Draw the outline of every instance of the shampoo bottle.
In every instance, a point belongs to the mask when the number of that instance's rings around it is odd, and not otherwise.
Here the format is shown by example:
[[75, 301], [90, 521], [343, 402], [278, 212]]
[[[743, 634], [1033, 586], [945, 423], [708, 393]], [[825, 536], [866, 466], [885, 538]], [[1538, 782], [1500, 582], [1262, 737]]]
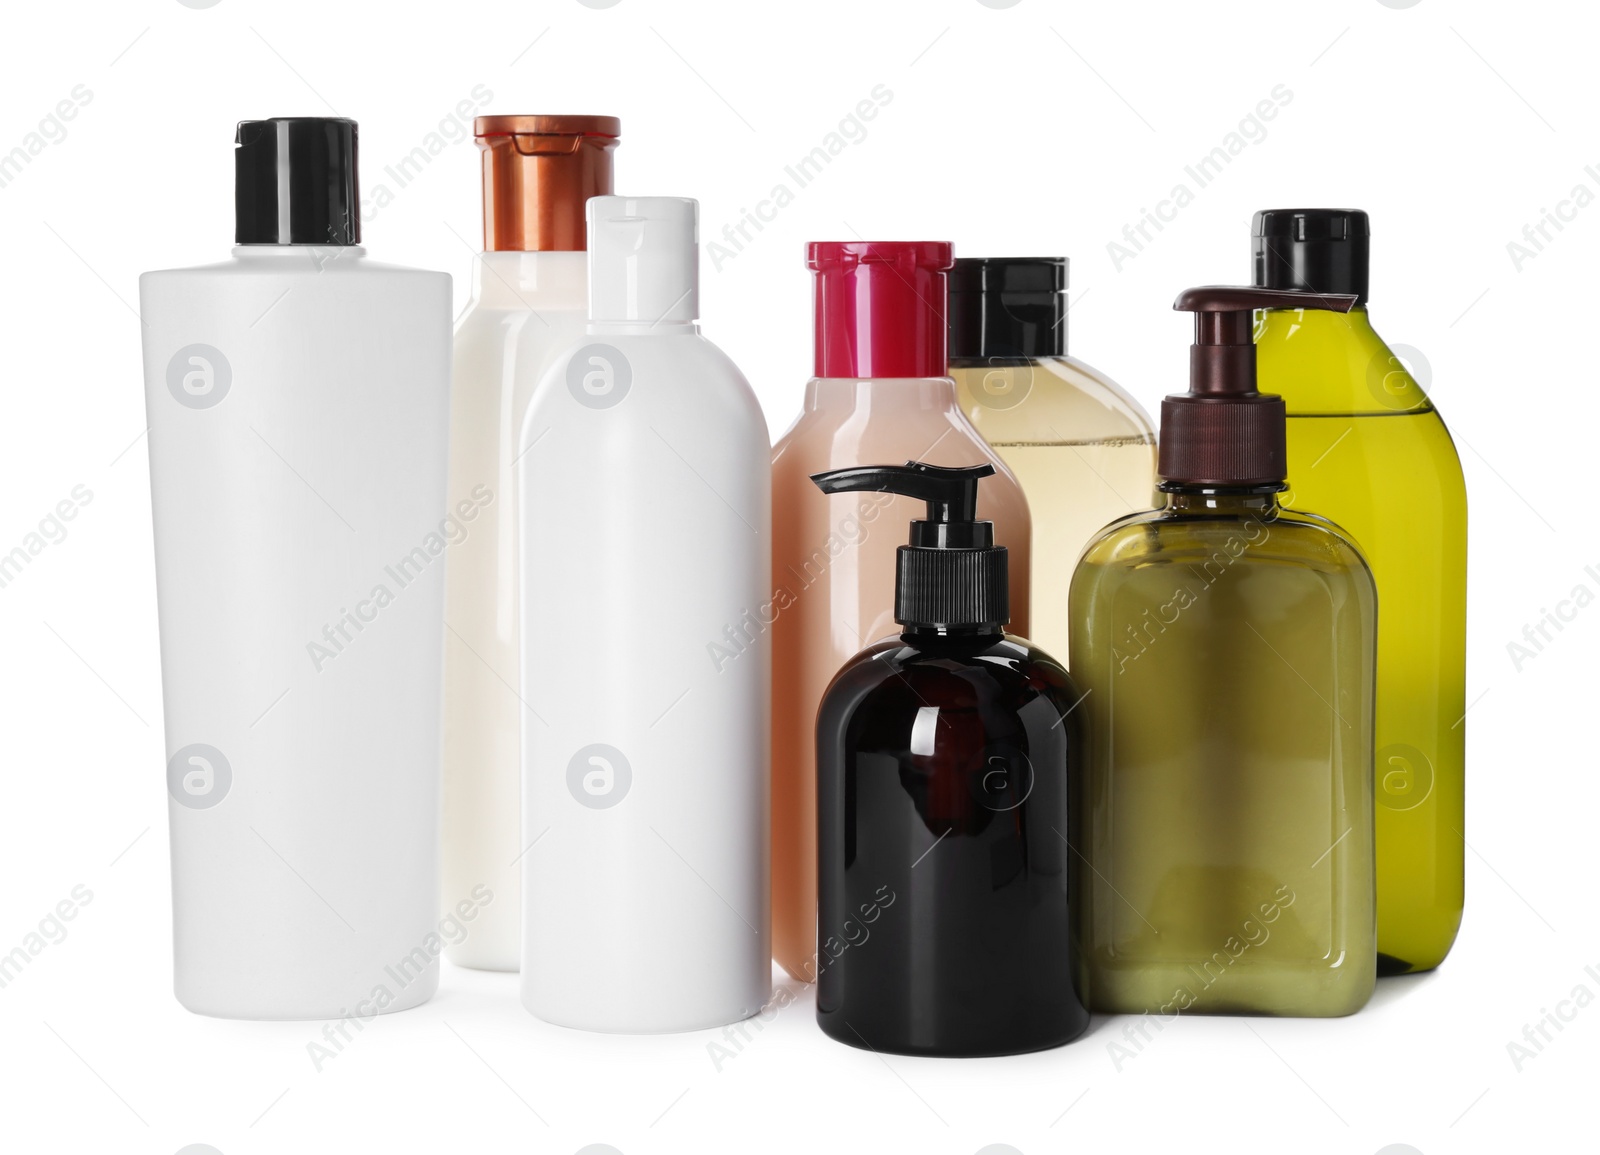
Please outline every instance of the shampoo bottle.
[[1380, 595], [1376, 731], [1376, 833], [1379, 973], [1427, 970], [1441, 963], [1454, 941], [1463, 910], [1467, 509], [1463, 474], [1449, 432], [1420, 384], [1373, 329], [1368, 312], [1369, 225], [1366, 213], [1353, 210], [1291, 209], [1258, 212], [1254, 222], [1254, 267], [1257, 286], [1355, 294], [1358, 305], [1347, 314], [1310, 304], [1266, 310], [1257, 331], [1257, 353], [1262, 386], [1283, 396], [1288, 415], [1289, 506], [1322, 512], [1351, 533], [1371, 565]]
[[912, 522], [910, 544], [898, 548], [893, 613], [903, 632], [866, 648], [840, 670], [825, 693], [818, 716], [819, 938], [817, 1013], [822, 1030], [839, 1041], [876, 1051], [931, 1055], [997, 1055], [1042, 1049], [1071, 1041], [1089, 1020], [1071, 982], [1069, 789], [1078, 754], [1074, 707], [1080, 698], [1063, 667], [1029, 642], [1003, 633], [1008, 614], [1007, 549], [996, 545], [992, 523], [977, 519], [979, 479], [994, 475], [993, 465], [945, 469], [910, 461], [904, 466], [852, 468], [820, 473], [814, 480], [824, 493], [891, 492], [928, 503], [925, 517]]
[[1026, 496], [1033, 524], [1030, 587], [1034, 592], [1029, 636], [1051, 654], [1068, 655], [1066, 591], [1083, 548], [1110, 520], [1150, 507], [1155, 482], [1156, 442], [1153, 426], [1140, 405], [1107, 376], [1066, 353], [1068, 260], [1066, 258], [958, 258], [950, 276], [949, 339], [950, 374], [956, 381], [961, 404], [976, 428], [1012, 469]]
[[218, 265], [144, 274], [140, 283], [169, 790], [177, 998], [192, 1011], [227, 1017], [270, 1019], [362, 1018], [418, 1005], [436, 988], [438, 964], [437, 845], [445, 553], [453, 532], [446, 511], [450, 280], [447, 275], [373, 263], [360, 246], [355, 123], [341, 118], [285, 118], [239, 123], [235, 150], [237, 247]]
[[814, 279], [816, 377], [807, 386], [803, 413], [774, 449], [772, 464], [774, 530], [771, 632], [774, 657], [773, 738], [773, 905], [775, 958], [794, 978], [813, 982], [817, 963], [817, 843], [815, 722], [823, 692], [839, 668], [870, 641], [898, 632], [892, 613], [898, 529], [918, 511], [912, 499], [876, 492], [830, 501], [813, 485], [811, 474], [832, 469], [911, 459], [955, 465], [987, 461], [997, 472], [980, 497], [980, 514], [994, 523], [997, 541], [1010, 549], [1010, 604], [1018, 632], [1027, 633], [1030, 526], [1026, 502], [1015, 480], [961, 411], [954, 383], [946, 374], [946, 272], [951, 264], [951, 245], [941, 242], [814, 242], [807, 252]]
[[[1375, 584], [1356, 546], [1330, 521], [1279, 506], [1285, 475], [1283, 401], [1257, 391], [1250, 310], [1310, 304], [1304, 294], [1248, 288], [1209, 287], [1185, 291], [1174, 307], [1197, 313], [1189, 392], [1163, 402], [1159, 470], [1165, 506], [1114, 522], [1088, 547], [1070, 587], [1071, 671], [1083, 694], [1086, 746], [1071, 843], [1083, 860], [1074, 895], [1080, 988], [1091, 1008], [1118, 1014], [1241, 1013], [1334, 1017], [1356, 1011], [1367, 1001], [1375, 982], [1372, 743], [1376, 623]], [[1322, 308], [1348, 310], [1354, 297], [1316, 299]]]
[[585, 206], [587, 198], [612, 192], [612, 157], [620, 129], [616, 118], [592, 116], [479, 116], [474, 129], [482, 156], [484, 249], [475, 262], [473, 297], [456, 328], [451, 413], [450, 510], [459, 527], [447, 581], [441, 893], [446, 912], [476, 893], [490, 894], [448, 956], [457, 964], [495, 970], [518, 970], [520, 909], [520, 728], [523, 706], [517, 657], [517, 510], [513, 477], [519, 437], [533, 390], [555, 355], [581, 335], [587, 318]]
[[531, 1013], [556, 1024], [615, 1033], [684, 1031], [726, 1024], [758, 1012], [771, 989], [767, 841], [770, 651], [763, 623], [770, 611], [770, 445], [760, 408], [742, 373], [697, 329], [697, 203], [680, 198], [603, 196], [588, 201], [590, 318], [585, 336], [558, 356], [534, 393], [520, 447], [521, 653], [524, 708], [522, 1000]]

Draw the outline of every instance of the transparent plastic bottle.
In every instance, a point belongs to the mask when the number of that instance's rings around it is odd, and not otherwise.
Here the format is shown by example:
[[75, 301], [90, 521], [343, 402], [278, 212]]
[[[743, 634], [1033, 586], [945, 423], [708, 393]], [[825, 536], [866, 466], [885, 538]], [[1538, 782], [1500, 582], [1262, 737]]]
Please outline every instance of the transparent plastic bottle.
[[890, 491], [928, 502], [899, 553], [894, 612], [902, 634], [870, 645], [842, 668], [829, 687], [817, 715], [820, 883], [817, 1022], [833, 1039], [870, 1050], [929, 1055], [997, 1055], [1056, 1047], [1080, 1035], [1090, 1020], [1068, 977], [1071, 959], [1069, 800], [1079, 752], [1073, 683], [1058, 662], [1026, 640], [1003, 632], [1008, 616], [1007, 549], [994, 546], [993, 525], [975, 518], [980, 482], [994, 474], [993, 465], [948, 469], [914, 463], [823, 472], [814, 479], [825, 492]]
[[1016, 476], [1027, 498], [1033, 526], [1030, 579], [1032, 639], [1049, 653], [1067, 655], [1067, 588], [1084, 548], [1110, 521], [1152, 504], [1157, 440], [1149, 418], [1135, 400], [1108, 377], [1066, 353], [1068, 261], [1064, 258], [957, 258], [950, 280], [950, 369], [965, 414]]
[[1284, 413], [1281, 399], [1256, 392], [1249, 308], [1268, 305], [1263, 290], [1211, 288], [1186, 292], [1178, 306], [1198, 311], [1192, 392], [1164, 402], [1160, 466], [1165, 506], [1112, 524], [1087, 550], [1071, 586], [1072, 673], [1084, 696], [1085, 755], [1070, 841], [1082, 857], [1076, 888], [1079, 989], [1092, 1010], [1126, 1013], [1246, 1013], [1335, 1017], [1364, 1006], [1376, 983], [1372, 745], [1377, 599], [1371, 575], [1358, 549], [1328, 520], [1279, 508], [1284, 472]]
[[1261, 387], [1283, 396], [1287, 409], [1289, 484], [1283, 505], [1325, 514], [1354, 538], [1371, 565], [1379, 592], [1376, 746], [1376, 826], [1379, 973], [1429, 970], [1443, 962], [1455, 939], [1463, 914], [1466, 694], [1467, 497], [1459, 459], [1442, 417], [1403, 362], [1373, 329], [1367, 309], [1369, 227], [1365, 212], [1297, 209], [1257, 213], [1255, 230], [1257, 284], [1355, 293], [1361, 303], [1348, 314], [1314, 307], [1265, 310], [1257, 326], [1256, 343]]

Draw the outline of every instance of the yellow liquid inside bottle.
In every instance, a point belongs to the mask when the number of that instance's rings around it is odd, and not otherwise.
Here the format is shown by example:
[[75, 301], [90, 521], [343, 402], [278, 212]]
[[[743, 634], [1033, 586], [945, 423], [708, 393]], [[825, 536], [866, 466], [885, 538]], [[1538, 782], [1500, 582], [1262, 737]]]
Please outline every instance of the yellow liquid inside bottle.
[[1446, 957], [1459, 927], [1463, 902], [1464, 842], [1466, 495], [1460, 464], [1448, 431], [1421, 387], [1372, 329], [1364, 309], [1345, 316], [1320, 310], [1275, 310], [1264, 313], [1257, 332], [1259, 389], [1285, 397], [1290, 490], [1281, 503], [1328, 517], [1346, 531], [1363, 551], [1376, 579], [1379, 603], [1375, 770], [1378, 943], [1380, 974], [1432, 969]]
[[1155, 434], [1139, 405], [1110, 380], [1082, 362], [1063, 355], [1004, 365], [954, 365], [951, 370], [964, 412], [1015, 475], [1027, 499], [1034, 526], [1029, 582], [1032, 592], [1030, 641], [1064, 664], [1068, 654], [1068, 588], [1082, 551], [1110, 521], [1151, 506], [1156, 458]]

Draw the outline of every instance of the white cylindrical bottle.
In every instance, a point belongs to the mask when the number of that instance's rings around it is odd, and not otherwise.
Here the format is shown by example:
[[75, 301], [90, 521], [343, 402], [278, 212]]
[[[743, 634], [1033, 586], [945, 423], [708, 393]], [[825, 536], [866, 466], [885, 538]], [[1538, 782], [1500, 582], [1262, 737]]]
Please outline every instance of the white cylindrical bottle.
[[177, 998], [190, 1010], [216, 1016], [268, 1019], [365, 1018], [418, 1005], [433, 993], [443, 944], [436, 894], [444, 555], [455, 531], [446, 511], [450, 277], [372, 263], [359, 246], [353, 121], [300, 118], [240, 123], [236, 156], [238, 247], [219, 265], [144, 274], [141, 293], [170, 814]]
[[522, 439], [520, 470], [524, 719], [523, 1002], [535, 1015], [561, 1025], [613, 1032], [678, 1032], [724, 1024], [757, 1013], [770, 992], [767, 817], [771, 594], [769, 441], [758, 402], [737, 367], [697, 331], [697, 202], [675, 198], [598, 197], [589, 202], [590, 324], [581, 342], [558, 357], [536, 391]]
[[535, 386], [555, 355], [583, 333], [587, 315], [584, 205], [589, 196], [610, 193], [619, 121], [600, 116], [489, 116], [477, 118], [474, 132], [483, 157], [484, 252], [476, 259], [473, 296], [456, 329], [452, 385], [450, 507], [463, 521], [462, 535], [451, 552], [446, 611], [441, 872], [443, 908], [447, 914], [461, 901], [488, 894], [447, 955], [454, 963], [482, 969], [516, 971], [520, 952], [520, 726], [523, 707], [518, 665], [516, 509], [514, 471], [519, 436]]

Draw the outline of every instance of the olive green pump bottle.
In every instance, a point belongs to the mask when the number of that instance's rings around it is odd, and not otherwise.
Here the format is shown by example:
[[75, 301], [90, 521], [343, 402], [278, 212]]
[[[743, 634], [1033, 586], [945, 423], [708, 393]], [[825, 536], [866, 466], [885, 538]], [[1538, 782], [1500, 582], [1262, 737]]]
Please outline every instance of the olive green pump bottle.
[[1315, 306], [1267, 310], [1257, 329], [1260, 387], [1284, 396], [1290, 491], [1283, 505], [1311, 509], [1334, 520], [1354, 538], [1372, 567], [1380, 596], [1376, 729], [1376, 830], [1379, 974], [1435, 968], [1450, 950], [1463, 915], [1467, 498], [1459, 459], [1441, 417], [1412, 375], [1372, 328], [1367, 311], [1369, 228], [1366, 213], [1355, 210], [1292, 209], [1258, 212], [1253, 220], [1255, 281], [1258, 286], [1356, 294], [1359, 303], [1348, 315]]
[[[1305, 302], [1302, 294], [1210, 286], [1185, 292], [1174, 307], [1197, 312], [1189, 394], [1165, 399], [1158, 470], [1166, 507], [1112, 522], [1088, 547], [1073, 577], [1069, 602], [1072, 674], [1081, 691], [1087, 734], [1069, 841], [1079, 856], [1073, 893], [1079, 992], [1093, 1010], [1124, 1013], [1243, 1013], [1331, 1017], [1358, 1011], [1374, 988], [1373, 725], [1377, 592], [1359, 549], [1330, 521], [1279, 507], [1285, 476], [1283, 401], [1256, 391], [1251, 309]], [[1353, 296], [1318, 303], [1348, 310]]]

